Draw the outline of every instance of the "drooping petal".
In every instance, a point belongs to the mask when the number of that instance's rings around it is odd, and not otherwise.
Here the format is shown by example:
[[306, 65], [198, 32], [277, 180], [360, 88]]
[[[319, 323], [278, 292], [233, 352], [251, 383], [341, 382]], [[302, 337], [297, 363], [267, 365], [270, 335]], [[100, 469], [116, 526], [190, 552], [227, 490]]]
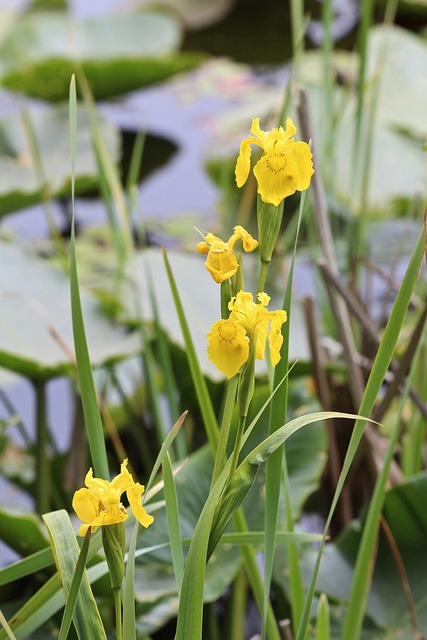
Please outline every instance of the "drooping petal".
[[[235, 173], [236, 183], [239, 188], [244, 185], [248, 177], [250, 169], [251, 151], [251, 144], [255, 144], [262, 147], [261, 141], [254, 137], [251, 136], [241, 141], [239, 155], [236, 162]], [[258, 120], [259, 123], [259, 117]]]
[[214, 280], [219, 284], [231, 277], [237, 272], [239, 266], [232, 250], [227, 244], [220, 240], [217, 240], [212, 243], [209, 250], [207, 259], [205, 264], [206, 268], [211, 274]]
[[144, 491], [144, 486], [139, 483], [133, 483], [126, 491], [130, 506], [135, 517], [139, 521], [142, 526], [147, 527], [152, 524], [154, 520], [153, 516], [149, 515], [141, 503], [141, 498]]
[[312, 155], [311, 150], [308, 144], [304, 142], [293, 142], [288, 145], [288, 154], [296, 163], [298, 167], [298, 179], [297, 190], [301, 191], [305, 190], [310, 186], [311, 178], [314, 172], [312, 161]]
[[241, 142], [239, 154], [236, 162], [235, 173], [236, 183], [239, 188], [244, 185], [248, 177], [250, 169], [251, 150], [249, 137]]
[[254, 173], [258, 183], [258, 192], [264, 202], [273, 204], [277, 207], [282, 200], [296, 192], [298, 181], [298, 177], [299, 173], [297, 164], [293, 158], [286, 154], [281, 153], [279, 154], [271, 154], [263, 156], [254, 167]]
[[250, 233], [245, 230], [241, 225], [234, 226], [234, 232], [232, 236], [227, 243], [230, 247], [234, 247], [235, 242], [239, 239], [242, 240], [243, 248], [246, 252], [250, 252], [257, 248], [259, 242], [253, 238]]
[[89, 525], [94, 521], [99, 514], [100, 510], [100, 502], [96, 495], [91, 490], [84, 488], [82, 488], [75, 492], [72, 503], [73, 508], [80, 520]]
[[269, 334], [270, 357], [272, 366], [276, 366], [281, 359], [280, 351], [283, 341], [283, 336], [281, 332], [282, 324], [287, 321], [287, 313], [283, 310], [279, 310], [274, 312], [270, 312], [271, 320], [271, 326]]
[[247, 360], [249, 355], [249, 346], [244, 327], [229, 319], [227, 320], [218, 320], [212, 327], [207, 336], [208, 342], [208, 357], [215, 366], [230, 379], [236, 374]]

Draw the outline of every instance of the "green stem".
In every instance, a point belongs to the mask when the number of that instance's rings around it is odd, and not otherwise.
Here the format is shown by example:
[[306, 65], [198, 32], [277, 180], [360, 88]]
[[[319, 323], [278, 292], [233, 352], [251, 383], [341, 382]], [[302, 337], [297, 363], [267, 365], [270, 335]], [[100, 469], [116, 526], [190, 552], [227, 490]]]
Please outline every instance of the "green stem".
[[115, 612], [116, 624], [116, 640], [123, 640], [122, 619], [121, 595], [120, 588], [115, 588], [117, 589], [113, 589], [114, 597]]
[[233, 450], [231, 463], [228, 478], [229, 482], [237, 466], [243, 435], [246, 422], [246, 416], [240, 415], [239, 420], [237, 431], [236, 438]]
[[[251, 545], [244, 545], [240, 548], [244, 559], [244, 565], [248, 580], [259, 611], [261, 612], [263, 607], [264, 585], [258, 566], [254, 549]], [[267, 636], [269, 640], [281, 640], [281, 637], [277, 625], [271, 603], [269, 601], [267, 611], [267, 619], [266, 623], [267, 631]], [[243, 510], [240, 506], [233, 518], [233, 522], [235, 527], [238, 532], [247, 532], [248, 528]]]
[[227, 387], [227, 391], [223, 415], [221, 425], [217, 450], [216, 452], [215, 461], [211, 484], [211, 488], [214, 485], [222, 470], [226, 459], [226, 450], [229, 437], [231, 423], [239, 376], [235, 375], [229, 381]]
[[36, 395], [36, 431], [37, 435], [36, 468], [37, 472], [36, 479], [36, 499], [37, 511], [41, 514], [49, 511], [50, 505], [50, 494], [49, 461], [47, 451], [49, 435], [46, 419], [46, 409], [45, 386], [45, 382], [36, 382], [34, 386]]
[[270, 261], [261, 260], [261, 265], [258, 283], [257, 292], [263, 292], [264, 290], [267, 272]]
[[245, 636], [245, 624], [247, 600], [247, 580], [245, 572], [242, 568], [239, 572], [233, 584], [232, 585], [229, 609], [227, 613], [227, 619], [226, 638], [229, 640], [244, 640]]

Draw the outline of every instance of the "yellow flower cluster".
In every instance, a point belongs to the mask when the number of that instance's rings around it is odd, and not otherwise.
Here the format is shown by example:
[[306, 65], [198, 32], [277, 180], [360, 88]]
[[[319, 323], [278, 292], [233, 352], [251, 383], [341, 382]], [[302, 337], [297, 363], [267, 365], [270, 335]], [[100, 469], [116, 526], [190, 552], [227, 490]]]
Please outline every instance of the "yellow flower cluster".
[[120, 473], [110, 482], [106, 480], [94, 477], [91, 468], [86, 475], [85, 482], [86, 487], [75, 492], [72, 505], [79, 519], [85, 523], [80, 527], [79, 535], [84, 536], [90, 527], [93, 533], [98, 526], [112, 525], [122, 522], [128, 518], [127, 511], [120, 501], [121, 495], [125, 492], [135, 518], [146, 528], [153, 522], [154, 518], [146, 512], [141, 503], [141, 497], [144, 491], [144, 486], [135, 482], [127, 469], [127, 458], [122, 463]]
[[274, 367], [280, 361], [280, 350], [283, 340], [281, 333], [281, 326], [287, 319], [286, 311], [268, 311], [266, 307], [271, 299], [267, 294], [262, 292], [257, 294], [258, 304], [254, 302], [252, 293], [242, 291], [232, 298], [228, 306], [231, 312], [229, 318], [220, 320], [214, 323], [208, 336], [208, 356], [214, 365], [229, 378], [233, 377], [248, 359], [250, 350], [250, 342], [255, 340], [255, 358], [264, 359], [267, 337], [269, 341], [271, 362]]
[[258, 185], [258, 192], [264, 202], [273, 204], [277, 206], [287, 197], [298, 191], [302, 191], [308, 188], [314, 171], [312, 163], [312, 155], [309, 145], [304, 142], [295, 142], [293, 137], [297, 131], [291, 118], [286, 119], [286, 130], [280, 126], [269, 131], [260, 130], [260, 118], [253, 118], [251, 129], [252, 135], [242, 141], [240, 147], [240, 152], [236, 164], [235, 173], [237, 186], [240, 187], [244, 185], [249, 175], [251, 155], [251, 144], [259, 146], [264, 152], [261, 158], [254, 167], [254, 172]]

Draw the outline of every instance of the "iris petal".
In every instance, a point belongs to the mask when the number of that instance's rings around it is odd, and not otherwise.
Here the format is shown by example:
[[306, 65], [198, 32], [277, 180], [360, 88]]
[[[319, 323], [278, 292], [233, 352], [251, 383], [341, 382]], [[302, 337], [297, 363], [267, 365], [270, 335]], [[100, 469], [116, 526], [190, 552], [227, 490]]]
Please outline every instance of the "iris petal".
[[207, 337], [208, 339], [208, 357], [215, 366], [230, 379], [236, 374], [247, 360], [249, 355], [249, 345], [246, 336], [245, 329], [240, 325], [228, 319], [229, 320], [220, 320], [215, 323]]
[[278, 206], [282, 200], [296, 192], [298, 184], [298, 167], [295, 161], [292, 157], [281, 154], [274, 155], [264, 155], [258, 162], [254, 168], [254, 173], [258, 183], [258, 192], [264, 201]]

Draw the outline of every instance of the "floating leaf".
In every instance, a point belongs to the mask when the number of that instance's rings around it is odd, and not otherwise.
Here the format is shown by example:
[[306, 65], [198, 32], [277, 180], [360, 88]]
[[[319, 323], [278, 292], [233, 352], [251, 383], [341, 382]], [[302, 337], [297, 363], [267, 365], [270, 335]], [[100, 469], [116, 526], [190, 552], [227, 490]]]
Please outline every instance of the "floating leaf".
[[47, 100], [63, 100], [67, 98], [71, 75], [83, 72], [88, 80], [95, 98], [99, 100], [160, 81], [178, 72], [192, 67], [200, 61], [200, 54], [177, 54], [182, 38], [182, 27], [176, 16], [162, 12], [149, 11], [142, 13], [112, 15], [87, 21], [76, 21], [66, 14], [56, 13], [37, 14], [24, 16], [15, 26], [0, 48], [0, 79], [3, 86]]
[[[70, 373], [74, 368], [72, 363], [73, 351], [69, 282], [66, 276], [56, 267], [17, 246], [3, 242], [0, 246], [0, 294], [2, 310], [0, 321], [0, 365], [11, 370], [34, 379], [46, 379], [53, 376]], [[136, 335], [127, 333], [124, 328], [114, 326], [101, 314], [98, 301], [82, 290], [82, 304], [91, 361], [95, 366], [139, 352], [140, 342]]]
[[[0, 121], [0, 173], [2, 177], [0, 184], [0, 215], [40, 202], [42, 194], [46, 197], [68, 196], [70, 191], [69, 117], [67, 106], [56, 108], [48, 108], [31, 113], [26, 119], [21, 115], [8, 117]], [[79, 110], [77, 131], [76, 188], [80, 192], [96, 186], [99, 180], [92, 145], [88, 120], [84, 110]], [[109, 153], [114, 161], [118, 163], [120, 151], [120, 138], [117, 130], [112, 124], [100, 120], [100, 129]], [[43, 176], [38, 175], [29, 141], [31, 135], [26, 120], [34, 134], [42, 167]]]

